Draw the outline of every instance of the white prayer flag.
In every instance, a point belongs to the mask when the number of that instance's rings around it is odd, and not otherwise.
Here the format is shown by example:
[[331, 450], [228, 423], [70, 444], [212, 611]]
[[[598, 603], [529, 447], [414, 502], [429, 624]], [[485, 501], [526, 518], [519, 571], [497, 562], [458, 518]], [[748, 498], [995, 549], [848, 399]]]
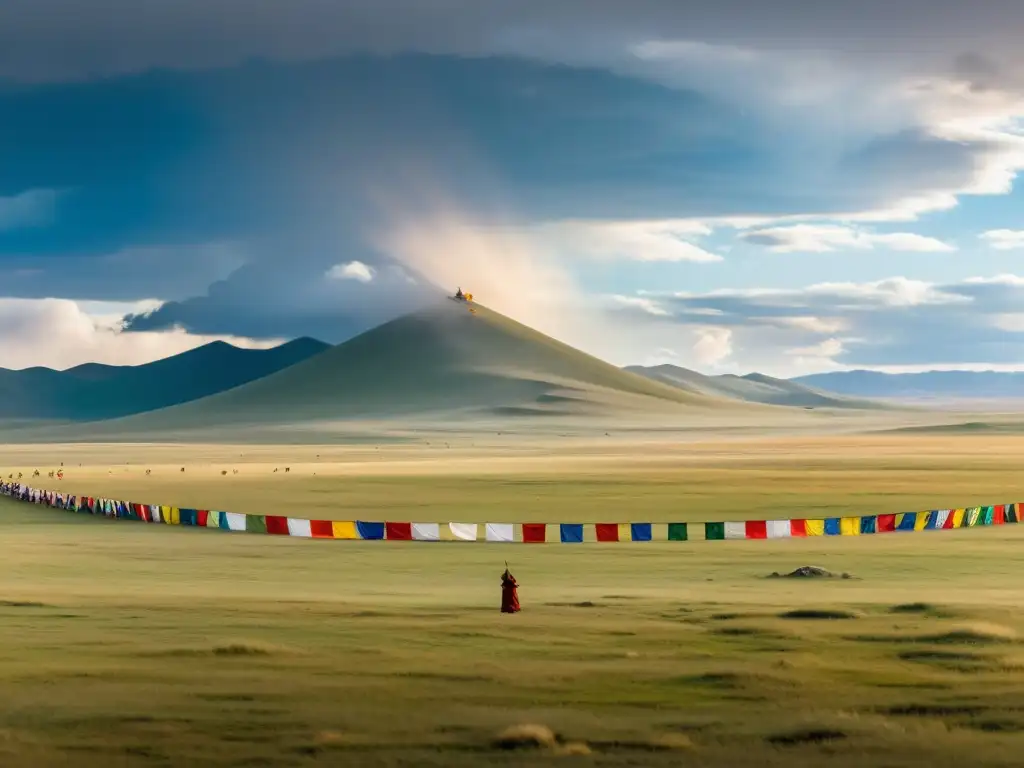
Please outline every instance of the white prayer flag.
[[449, 523], [449, 529], [452, 535], [456, 540], [469, 541], [476, 541], [478, 537], [478, 524], [474, 523]]
[[440, 526], [436, 523], [412, 523], [412, 536], [413, 540], [424, 541], [438, 541], [440, 538]]
[[486, 526], [486, 540], [490, 542], [514, 542], [514, 524], [496, 524], [488, 523]]

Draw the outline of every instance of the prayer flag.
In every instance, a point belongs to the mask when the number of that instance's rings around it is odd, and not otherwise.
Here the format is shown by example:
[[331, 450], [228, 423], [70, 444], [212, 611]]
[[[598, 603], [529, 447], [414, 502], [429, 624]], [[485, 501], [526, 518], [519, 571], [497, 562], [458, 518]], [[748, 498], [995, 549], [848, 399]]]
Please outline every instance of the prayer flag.
[[546, 524], [542, 523], [522, 523], [522, 538], [524, 543], [544, 543], [546, 540]]
[[583, 524], [560, 524], [560, 539], [561, 543], [583, 543]]
[[630, 526], [630, 530], [631, 540], [635, 542], [650, 542], [652, 539], [652, 527], [650, 523], [632, 523]]
[[876, 516], [870, 515], [872, 516], [862, 516], [860, 519], [860, 535], [876, 534], [876, 528], [877, 520]]
[[228, 530], [236, 532], [244, 532], [248, 529], [246, 519], [246, 515], [239, 513], [224, 513], [222, 522], [225, 523]]
[[422, 541], [440, 541], [440, 526], [436, 523], [413, 523], [411, 526], [411, 532], [413, 540]]
[[808, 521], [804, 519], [792, 519], [790, 522], [790, 536], [795, 537], [805, 537], [809, 535], [808, 533], [807, 526]]
[[726, 522], [724, 525], [724, 539], [731, 540], [746, 539], [746, 524], [743, 522]]
[[842, 536], [856, 536], [860, 535], [860, 518], [856, 517], [841, 517], [840, 530]]
[[667, 530], [668, 541], [688, 541], [688, 527], [687, 523], [669, 523]]
[[876, 521], [876, 532], [881, 533], [894, 532], [896, 528], [896, 514], [882, 514], [877, 516]]
[[837, 536], [841, 535], [841, 518], [827, 518], [825, 521], [825, 536]]
[[606, 523], [602, 523], [595, 524], [596, 538], [598, 542], [619, 542], [619, 524], [615, 523], [610, 524]]
[[745, 538], [750, 539], [767, 539], [767, 525], [765, 520], [757, 520], [755, 521], [745, 521]]
[[356, 528], [356, 524], [352, 521], [331, 521], [333, 538], [344, 540], [355, 540], [361, 538]]
[[281, 516], [271, 516], [265, 516], [265, 523], [266, 533], [274, 535], [289, 535], [288, 518]]
[[491, 542], [510, 543], [514, 541], [514, 524], [500, 524], [488, 523], [485, 527], [485, 533], [486, 541]]
[[385, 522], [385, 529], [387, 540], [408, 541], [412, 541], [412, 534], [411, 523], [403, 522]]
[[825, 536], [825, 519], [807, 519], [804, 526], [807, 536]]
[[383, 540], [385, 536], [385, 523], [379, 522], [374, 522], [356, 521], [356, 528], [361, 539], [366, 540]]
[[293, 518], [288, 517], [286, 525], [288, 536], [307, 538], [312, 538], [312, 530], [311, 521], [307, 519]]
[[320, 539], [334, 539], [333, 521], [312, 520], [310, 524], [311, 537]]
[[267, 533], [267, 522], [265, 517], [260, 515], [244, 515], [246, 528], [246, 531], [250, 533], [259, 533], [263, 534]]
[[789, 520], [774, 520], [766, 522], [766, 537], [770, 539], [789, 538], [792, 534], [792, 522]]
[[462, 541], [476, 541], [478, 537], [478, 524], [474, 523], [449, 523], [449, 530], [453, 538]]
[[721, 522], [707, 522], [704, 524], [705, 532], [705, 540], [723, 540], [726, 538], [725, 533], [725, 524]]

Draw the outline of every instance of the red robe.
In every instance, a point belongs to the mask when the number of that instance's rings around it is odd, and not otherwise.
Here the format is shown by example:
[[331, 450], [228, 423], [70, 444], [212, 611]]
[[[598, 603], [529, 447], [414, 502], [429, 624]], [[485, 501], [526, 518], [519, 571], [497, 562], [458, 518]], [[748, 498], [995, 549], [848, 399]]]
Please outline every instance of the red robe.
[[514, 613], [520, 611], [520, 607], [517, 590], [519, 584], [507, 570], [503, 575], [501, 584], [502, 588], [502, 596], [501, 613]]

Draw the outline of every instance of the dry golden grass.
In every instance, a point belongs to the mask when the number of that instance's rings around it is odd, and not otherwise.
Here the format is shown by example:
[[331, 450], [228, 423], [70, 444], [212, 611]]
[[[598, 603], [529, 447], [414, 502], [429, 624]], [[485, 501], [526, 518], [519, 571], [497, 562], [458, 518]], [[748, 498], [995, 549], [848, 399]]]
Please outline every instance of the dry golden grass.
[[[482, 766], [533, 766], [546, 764], [752, 766], [1014, 766], [1024, 745], [1023, 583], [1018, 577], [1024, 526], [809, 540], [662, 543], [572, 547], [310, 541], [111, 521], [0, 501], [0, 764], [14, 766]], [[199, 499], [218, 491], [228, 509], [293, 513], [359, 505], [379, 518], [401, 509], [414, 519], [521, 518], [527, 499], [558, 499], [538, 506], [548, 518], [598, 519], [625, 507], [662, 521], [708, 507], [729, 516], [761, 510], [880, 511], [1014, 498], [1016, 438], [951, 441], [919, 437], [665, 446], [656, 461], [620, 459], [611, 473], [600, 450], [588, 466], [586, 446], [540, 470], [502, 472], [496, 449], [487, 472], [339, 472], [323, 482], [294, 469], [288, 478], [219, 477], [222, 458], [188, 465], [198, 479], [104, 478], [97, 459], [87, 473], [70, 466], [65, 484], [110, 483], [110, 491], [152, 488]], [[507, 557], [521, 585], [522, 614], [500, 615], [498, 579]], [[548, 729], [532, 749], [499, 749], [495, 736], [521, 723]], [[819, 565], [856, 579], [767, 579], [801, 565]], [[189, 448], [138, 449], [130, 467], [141, 467], [148, 454]], [[410, 450], [385, 461], [428, 461]], [[339, 464], [343, 453], [323, 450], [321, 462]], [[593, 511], [606, 492], [622, 496]]]

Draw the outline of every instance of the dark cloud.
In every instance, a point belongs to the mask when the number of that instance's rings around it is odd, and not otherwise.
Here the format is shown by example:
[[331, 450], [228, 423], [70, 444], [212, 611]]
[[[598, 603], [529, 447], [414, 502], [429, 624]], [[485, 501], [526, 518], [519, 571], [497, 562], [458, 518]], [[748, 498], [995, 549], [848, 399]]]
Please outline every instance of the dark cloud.
[[437, 296], [437, 289], [417, 275], [413, 275], [392, 262], [378, 258], [372, 262], [373, 279], [368, 282], [328, 276], [331, 267], [353, 261], [351, 249], [345, 257], [326, 247], [307, 245], [313, 252], [300, 254], [293, 248], [273, 259], [265, 253], [256, 253], [253, 261], [213, 284], [200, 295], [166, 303], [153, 313], [126, 317], [126, 329], [132, 331], [154, 331], [178, 327], [197, 334], [271, 338], [310, 336], [334, 343], [342, 341], [406, 311], [412, 311]]
[[869, 56], [880, 51], [920, 57], [938, 53], [922, 45], [895, 45], [892, 40], [943, 40], [955, 35], [964, 49], [993, 55], [998, 43], [1013, 51], [1017, 32], [1024, 24], [1024, 7], [1014, 0], [865, 0], [859, 3], [806, 4], [805, 0], [775, 0], [771, 4], [752, 0], [634, 0], [628, 4], [613, 0], [445, 0], [429, 3], [416, 0], [182, 0], [171, 3], [139, 3], [132, 0], [91, 0], [87, 12], [78, 0], [6, 0], [0, 7], [0, 77], [29, 80], [94, 77], [160, 67], [214, 67], [258, 57], [297, 60], [356, 52], [398, 53], [412, 51], [467, 55], [511, 53], [574, 63], [615, 60], [629, 43], [649, 39], [674, 39], [790, 47], [832, 48]]

